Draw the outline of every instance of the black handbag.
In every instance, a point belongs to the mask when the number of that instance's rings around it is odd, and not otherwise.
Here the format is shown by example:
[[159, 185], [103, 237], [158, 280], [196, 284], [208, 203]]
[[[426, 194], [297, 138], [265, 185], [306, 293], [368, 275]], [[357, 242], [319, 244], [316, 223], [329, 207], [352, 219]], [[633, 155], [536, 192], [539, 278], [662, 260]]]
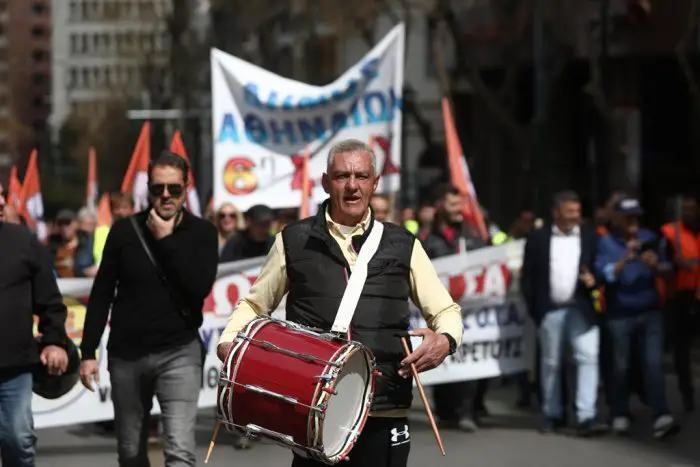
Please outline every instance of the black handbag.
[[[143, 248], [154, 267], [162, 283], [166, 286], [182, 317], [188, 325], [193, 324], [194, 316], [187, 306], [179, 293], [173, 286], [156, 260], [145, 238], [144, 234], [135, 217], [131, 216], [129, 219]], [[202, 355], [201, 359], [203, 368], [208, 350], [205, 346], [198, 329], [196, 333], [202, 351]]]

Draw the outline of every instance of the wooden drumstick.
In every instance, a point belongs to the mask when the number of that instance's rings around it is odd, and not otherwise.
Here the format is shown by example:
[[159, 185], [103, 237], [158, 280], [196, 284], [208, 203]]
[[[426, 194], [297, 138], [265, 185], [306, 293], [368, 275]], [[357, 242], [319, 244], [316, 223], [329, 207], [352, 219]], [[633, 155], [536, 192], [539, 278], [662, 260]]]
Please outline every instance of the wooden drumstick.
[[208, 461], [213, 451], [218, 434], [220, 428], [221, 422], [217, 422], [215, 426], [212, 438], [210, 442], [210, 443], [205, 461], [205, 465]]
[[[432, 412], [430, 405], [428, 401], [422, 384], [419, 377], [415, 364], [411, 363], [410, 366], [411, 371], [415, 380], [428, 417], [439, 448], [443, 456], [446, 455], [444, 447], [435, 421]], [[411, 352], [405, 337], [401, 337], [401, 339], [406, 355], [410, 357]]]

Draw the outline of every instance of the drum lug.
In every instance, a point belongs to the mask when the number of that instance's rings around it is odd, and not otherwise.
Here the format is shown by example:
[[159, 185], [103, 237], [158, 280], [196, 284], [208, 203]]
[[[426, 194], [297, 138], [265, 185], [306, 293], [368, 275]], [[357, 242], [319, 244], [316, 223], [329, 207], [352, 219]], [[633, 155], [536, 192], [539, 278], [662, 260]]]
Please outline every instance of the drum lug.
[[323, 374], [325, 375], [320, 375], [313, 377], [318, 380], [322, 380], [326, 382], [328, 382], [334, 379], [336, 377], [332, 374]]
[[330, 387], [326, 387], [322, 390], [328, 394], [332, 395], [336, 395], [339, 393], [334, 388]]

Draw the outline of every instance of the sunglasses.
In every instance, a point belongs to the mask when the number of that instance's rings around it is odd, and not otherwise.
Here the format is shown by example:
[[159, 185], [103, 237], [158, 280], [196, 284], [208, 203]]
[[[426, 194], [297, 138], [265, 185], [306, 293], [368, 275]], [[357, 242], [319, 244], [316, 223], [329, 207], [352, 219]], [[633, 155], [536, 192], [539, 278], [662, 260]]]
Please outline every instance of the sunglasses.
[[228, 218], [232, 219], [236, 219], [237, 217], [237, 213], [234, 213], [230, 212], [226, 213], [222, 212], [223, 213], [219, 213], [218, 216], [221, 219]]
[[180, 184], [169, 184], [156, 183], [149, 185], [149, 192], [152, 196], [156, 197], [160, 197], [164, 195], [166, 189], [170, 196], [176, 198], [180, 197], [184, 191], [184, 185]]

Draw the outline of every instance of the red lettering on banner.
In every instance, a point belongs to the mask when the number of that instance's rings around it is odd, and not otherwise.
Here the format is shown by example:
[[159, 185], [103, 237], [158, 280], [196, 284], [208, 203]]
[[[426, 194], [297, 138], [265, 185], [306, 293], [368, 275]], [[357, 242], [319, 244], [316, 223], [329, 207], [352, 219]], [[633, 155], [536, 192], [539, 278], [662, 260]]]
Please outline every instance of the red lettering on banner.
[[[248, 276], [241, 274], [233, 274], [224, 276], [218, 278], [209, 294], [205, 299], [203, 306], [203, 313], [217, 313], [217, 309], [224, 308], [233, 308], [241, 298], [248, 294], [250, 286], [241, 292], [239, 285], [241, 279], [245, 280], [246, 285], [251, 286], [257, 280], [257, 276]], [[221, 300], [223, 300], [227, 303], [217, 303], [217, 297]], [[220, 289], [225, 286], [225, 290]]]
[[[304, 159], [304, 155], [291, 155], [291, 161], [294, 167], [294, 172], [291, 184], [291, 190], [301, 190], [302, 186]], [[311, 179], [309, 181], [312, 189], [315, 185], [315, 181]]]
[[462, 274], [448, 277], [448, 290], [453, 300], [457, 301], [472, 296], [504, 296], [511, 284], [512, 280], [512, 275], [506, 264], [502, 264], [498, 263], [485, 266], [482, 268], [475, 268], [469, 269]]
[[388, 175], [396, 173], [399, 173], [399, 168], [393, 163], [391, 155], [391, 140], [385, 137], [381, 136], [375, 136], [374, 140], [379, 148], [381, 148], [385, 155], [384, 164], [380, 175]]

